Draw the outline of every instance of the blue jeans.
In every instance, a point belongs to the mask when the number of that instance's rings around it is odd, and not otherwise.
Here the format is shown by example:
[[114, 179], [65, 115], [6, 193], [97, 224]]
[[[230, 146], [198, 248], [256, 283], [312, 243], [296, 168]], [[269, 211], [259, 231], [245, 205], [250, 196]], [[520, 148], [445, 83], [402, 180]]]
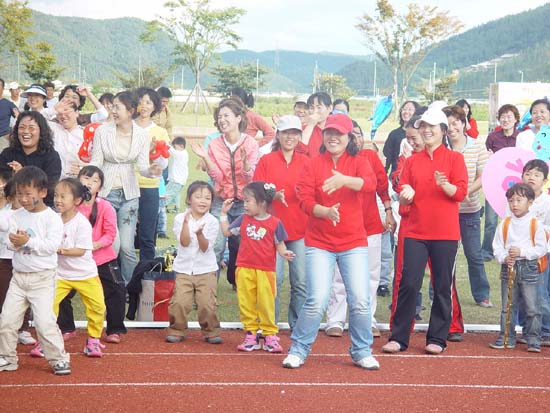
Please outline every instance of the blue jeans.
[[336, 264], [338, 264], [346, 290], [349, 313], [349, 330], [351, 341], [350, 353], [353, 360], [358, 361], [372, 354], [371, 346], [373, 339], [371, 328], [371, 319], [369, 290], [370, 274], [364, 270], [368, 268], [368, 247], [359, 247], [341, 252], [332, 252], [312, 247], [306, 247], [306, 268], [307, 298], [300, 312], [291, 336], [292, 344], [288, 353], [298, 356], [305, 361], [316, 338], [322, 318], [327, 308]]
[[391, 283], [393, 255], [392, 245], [391, 238], [391, 232], [387, 231], [382, 233], [381, 242], [381, 261], [380, 286], [387, 286]]
[[[289, 262], [290, 299], [288, 311], [288, 321], [291, 331], [294, 327], [299, 313], [306, 299], [307, 294], [306, 283], [305, 256], [305, 250], [304, 239], [284, 242], [287, 248], [296, 254], [295, 260]], [[285, 273], [284, 269], [286, 260], [277, 253], [276, 277], [277, 275], [277, 294], [275, 302], [275, 318], [276, 324], [279, 320], [280, 306], [280, 293], [282, 289]]]
[[166, 203], [166, 199], [164, 198], [160, 198], [159, 201], [159, 206], [157, 220], [157, 233], [167, 234], [167, 218]]
[[[235, 287], [235, 277], [236, 261], [238, 250], [240, 243], [240, 236], [230, 236], [227, 240], [229, 251], [229, 260], [227, 264], [227, 281]], [[227, 215], [228, 217], [228, 222], [231, 223], [241, 215], [244, 213], [244, 205], [242, 200], [235, 200]], [[220, 230], [214, 249], [216, 256], [217, 262], [220, 263], [223, 261], [226, 239]], [[221, 214], [221, 210], [224, 199], [217, 197], [212, 202], [211, 212], [218, 220]]]
[[459, 218], [461, 238], [463, 248], [468, 264], [468, 270], [471, 292], [474, 299], [478, 303], [486, 299], [489, 299], [490, 287], [485, 270], [480, 238], [480, 211], [472, 213], [460, 213]]
[[184, 186], [173, 181], [169, 181], [166, 185], [166, 207], [170, 207], [171, 205], [175, 205], [176, 213], [181, 206], [181, 192]]
[[[541, 312], [541, 335], [545, 341], [550, 339], [550, 301], [548, 288], [549, 286], [550, 266], [548, 266], [544, 272], [540, 274], [541, 282], [539, 286], [540, 294], [540, 306], [539, 308]], [[522, 326], [523, 334], [526, 334], [526, 316], [522, 302], [522, 298], [520, 296], [518, 303], [518, 323]]]
[[158, 188], [140, 188], [139, 209], [139, 225], [138, 229], [139, 251], [140, 260], [151, 260], [155, 258], [155, 238], [159, 205], [159, 193]]
[[[515, 319], [514, 315], [519, 307], [525, 313], [525, 318], [524, 335], [527, 341], [528, 346], [540, 346], [541, 326], [541, 292], [542, 278], [540, 273], [538, 273], [536, 260], [518, 260], [515, 265], [516, 273], [513, 290], [509, 331], [510, 343], [515, 343]], [[507, 266], [503, 265], [501, 271], [501, 285], [502, 307], [500, 322], [500, 335], [503, 336], [505, 330], [506, 310], [508, 300], [507, 271]]]
[[119, 252], [119, 259], [121, 268], [121, 272], [126, 285], [130, 282], [134, 269], [137, 263], [134, 244], [136, 226], [138, 218], [139, 198], [135, 198], [130, 200], [126, 200], [123, 189], [112, 189], [109, 193], [106, 198], [111, 204], [115, 210], [117, 215], [118, 238], [118, 248], [114, 248]]
[[482, 256], [484, 260], [490, 260], [494, 258], [493, 249], [492, 245], [496, 230], [498, 222], [498, 215], [487, 201], [485, 201], [485, 205], [484, 212], [485, 218], [484, 235], [482, 247]]

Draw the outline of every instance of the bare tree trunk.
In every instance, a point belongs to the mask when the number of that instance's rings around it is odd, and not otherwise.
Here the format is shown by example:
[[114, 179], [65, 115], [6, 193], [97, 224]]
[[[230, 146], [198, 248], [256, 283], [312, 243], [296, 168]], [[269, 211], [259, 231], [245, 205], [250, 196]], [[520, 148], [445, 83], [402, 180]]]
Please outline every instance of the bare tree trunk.
[[398, 82], [398, 68], [396, 67], [394, 68], [393, 77], [393, 93], [396, 111], [395, 109], [394, 114], [394, 120], [398, 120], [400, 115], [398, 110], [399, 106], [399, 95], [398, 91], [399, 87]]

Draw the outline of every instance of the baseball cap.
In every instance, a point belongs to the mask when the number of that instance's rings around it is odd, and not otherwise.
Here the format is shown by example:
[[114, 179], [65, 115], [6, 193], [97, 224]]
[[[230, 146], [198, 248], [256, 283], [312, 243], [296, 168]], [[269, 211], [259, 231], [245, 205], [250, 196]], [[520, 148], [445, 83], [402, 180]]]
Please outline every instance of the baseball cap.
[[46, 92], [43, 86], [39, 84], [33, 84], [26, 90], [20, 95], [22, 96], [20, 97], [27, 98], [28, 94], [31, 93], [43, 95], [44, 97], [48, 97], [47, 96]]
[[277, 123], [277, 130], [280, 131], [284, 131], [292, 129], [296, 129], [302, 131], [302, 125], [300, 120], [297, 116], [291, 115], [286, 115], [281, 117], [280, 117]]
[[430, 109], [437, 109], [442, 110], [443, 108], [448, 106], [448, 105], [445, 101], [441, 100], [435, 100], [437, 101], [433, 101], [428, 107]]
[[307, 101], [309, 97], [309, 95], [305, 94], [303, 95], [301, 95], [296, 98], [294, 104], [301, 103], [307, 104]]
[[8, 89], [10, 90], [15, 89], [13, 90], [18, 89], [19, 89], [19, 84], [16, 82], [11, 82], [10, 84], [9, 82]]
[[352, 121], [350, 117], [344, 114], [333, 114], [328, 116], [323, 131], [331, 128], [336, 130], [343, 134], [349, 134], [353, 130], [353, 126]]
[[432, 107], [427, 110], [419, 119], [415, 121], [414, 126], [415, 128], [419, 128], [421, 122], [425, 122], [430, 125], [435, 126], [443, 123], [448, 126], [447, 117], [443, 111], [437, 108]]

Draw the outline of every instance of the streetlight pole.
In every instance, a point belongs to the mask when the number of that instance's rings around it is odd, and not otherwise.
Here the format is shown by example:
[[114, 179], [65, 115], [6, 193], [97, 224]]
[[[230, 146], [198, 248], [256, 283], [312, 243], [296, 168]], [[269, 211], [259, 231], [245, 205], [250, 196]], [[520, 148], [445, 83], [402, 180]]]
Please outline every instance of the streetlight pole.
[[494, 71], [494, 83], [497, 83], [497, 71], [498, 63], [495, 62]]
[[521, 70], [519, 70], [519, 72], [521, 76], [521, 83], [523, 83], [524, 79], [524, 72]]

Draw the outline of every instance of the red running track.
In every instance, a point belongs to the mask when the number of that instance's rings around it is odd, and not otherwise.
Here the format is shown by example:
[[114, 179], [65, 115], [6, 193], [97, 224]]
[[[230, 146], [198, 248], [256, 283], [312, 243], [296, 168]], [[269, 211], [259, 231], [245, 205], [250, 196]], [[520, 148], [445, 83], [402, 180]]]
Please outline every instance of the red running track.
[[[104, 358], [91, 360], [81, 353], [86, 335], [85, 331], [79, 331], [78, 337], [66, 343], [67, 351], [71, 352], [72, 376], [55, 377], [45, 360], [27, 357], [29, 347], [19, 346], [20, 366], [17, 372], [0, 372], [0, 404], [2, 412], [67, 410], [90, 411], [186, 411], [262, 409], [272, 411], [310, 411], [314, 409], [369, 412], [482, 411], [548, 411], [550, 404], [550, 349], [544, 347], [541, 354], [527, 353], [524, 345], [512, 350], [492, 350], [487, 345], [495, 336], [486, 334], [467, 334], [463, 343], [451, 343], [441, 357], [424, 355], [424, 333], [414, 333], [409, 351], [396, 355], [379, 354], [385, 338], [375, 340], [374, 351], [381, 364], [380, 371], [365, 371], [353, 365], [347, 351], [350, 337], [330, 338], [320, 333], [310, 356], [302, 368], [295, 370], [283, 369], [280, 364], [285, 354], [274, 355], [261, 351], [241, 354], [234, 349], [243, 337], [242, 331], [223, 331], [223, 345], [211, 345], [203, 342], [199, 331], [191, 331], [186, 342], [175, 344], [164, 343], [164, 330], [131, 330], [120, 345], [107, 345]], [[290, 343], [288, 332], [282, 332], [281, 342], [286, 351]]]

